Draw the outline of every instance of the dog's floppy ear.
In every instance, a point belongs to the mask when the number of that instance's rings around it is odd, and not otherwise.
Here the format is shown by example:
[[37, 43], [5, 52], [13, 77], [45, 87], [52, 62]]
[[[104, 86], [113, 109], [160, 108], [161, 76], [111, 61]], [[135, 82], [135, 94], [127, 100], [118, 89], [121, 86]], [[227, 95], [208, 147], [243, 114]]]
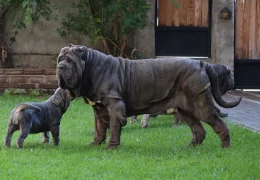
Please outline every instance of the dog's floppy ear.
[[56, 89], [56, 90], [54, 94], [51, 99], [53, 103], [54, 104], [59, 107], [64, 107], [65, 105], [63, 99], [64, 99], [63, 94], [63, 90], [60, 88]]

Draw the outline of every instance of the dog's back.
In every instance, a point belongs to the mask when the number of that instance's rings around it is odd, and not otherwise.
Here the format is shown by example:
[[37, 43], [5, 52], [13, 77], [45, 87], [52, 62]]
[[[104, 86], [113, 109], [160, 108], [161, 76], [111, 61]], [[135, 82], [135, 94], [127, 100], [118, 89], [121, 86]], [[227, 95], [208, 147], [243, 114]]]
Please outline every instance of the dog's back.
[[10, 114], [9, 123], [12, 123], [16, 125], [29, 123], [31, 127], [31, 129], [30, 133], [37, 133], [47, 131], [50, 129], [47, 122], [44, 121], [46, 114], [44, 113], [42, 113], [42, 108], [44, 108], [45, 107], [41, 104], [43, 103], [28, 103], [24, 104], [20, 104], [15, 107]]
[[20, 119], [25, 119], [29, 118], [25, 116], [31, 116], [29, 115], [33, 113], [34, 112], [38, 112], [42, 110], [39, 107], [32, 105], [28, 103], [29, 104], [20, 104], [18, 105], [11, 111], [9, 120], [13, 122], [11, 123], [18, 124], [20, 123], [18, 122], [22, 120]]

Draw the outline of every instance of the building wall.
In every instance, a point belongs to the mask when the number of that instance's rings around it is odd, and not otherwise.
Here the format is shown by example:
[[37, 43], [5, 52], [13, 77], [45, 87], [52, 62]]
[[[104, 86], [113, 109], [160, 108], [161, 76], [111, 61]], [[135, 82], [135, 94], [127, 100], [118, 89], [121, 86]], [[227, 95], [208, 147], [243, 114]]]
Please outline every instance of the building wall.
[[91, 42], [84, 36], [81, 36], [77, 34], [74, 34], [66, 38], [62, 38], [58, 33], [57, 30], [60, 26], [61, 19], [63, 19], [67, 12], [75, 11], [76, 9], [72, 7], [72, 2], [69, 0], [53, 0], [54, 4], [62, 1], [62, 5], [56, 10], [53, 12], [58, 16], [58, 20], [47, 21], [43, 19], [34, 23], [27, 25], [27, 28], [19, 30], [17, 35], [15, 37], [16, 41], [11, 44], [10, 38], [13, 37], [15, 32], [10, 28], [12, 23], [13, 15], [12, 13], [7, 14], [6, 18], [7, 16], [5, 27], [5, 33], [8, 39], [9, 51], [12, 55], [13, 62], [15, 67], [19, 67], [48, 68], [55, 68], [57, 55], [58, 55], [61, 48], [71, 43], [74, 44], [80, 44], [88, 46], [91, 46]]
[[[20, 30], [16, 36], [16, 40], [10, 47], [10, 51], [12, 55], [14, 66], [26, 68], [26, 67], [39, 68], [55, 68], [56, 64], [56, 59], [60, 49], [70, 43], [75, 44], [82, 44], [91, 47], [98, 48], [98, 46], [92, 44], [85, 36], [81, 36], [78, 34], [74, 34], [64, 39], [60, 37], [60, 36], [56, 31], [60, 24], [61, 19], [65, 17], [66, 12], [73, 11], [71, 0], [55, 0], [52, 2], [62, 2], [64, 4], [55, 12], [59, 17], [57, 21], [50, 21], [42, 20], [36, 23], [31, 24], [25, 29]], [[205, 60], [214, 63], [221, 63], [233, 67], [234, 57], [234, 0], [213, 0], [212, 9], [212, 57]], [[155, 0], [148, 0], [151, 6], [149, 14], [149, 22], [147, 28], [136, 30], [133, 44], [136, 49], [141, 52], [142, 58], [155, 58], [155, 4]], [[220, 19], [220, 12], [224, 7], [228, 7], [233, 12], [231, 20], [226, 20]], [[5, 31], [8, 39], [14, 35], [13, 31], [9, 29], [12, 17], [10, 13], [6, 22], [6, 29]]]
[[[234, 11], [234, 0], [211, 0], [213, 1], [212, 8], [212, 48], [211, 46], [212, 51], [212, 55], [211, 62], [214, 63], [219, 63], [227, 65], [233, 68], [234, 64]], [[220, 18], [220, 11], [227, 6], [232, 12], [232, 18], [229, 20], [225, 20]]]
[[134, 40], [134, 44], [135, 48], [141, 52], [142, 58], [154, 58], [155, 56], [155, 15], [155, 0], [147, 0], [147, 1], [150, 5], [150, 10], [148, 14], [148, 26], [143, 29], [140, 29], [136, 30]]
[[[233, 68], [234, 64], [234, 0], [212, 0], [212, 28], [211, 35], [212, 39], [211, 44], [211, 54], [212, 54], [211, 58], [202, 59], [202, 60], [213, 63], [219, 63], [227, 65]], [[149, 26], [141, 30], [137, 30], [135, 36], [135, 47], [140, 50], [143, 54], [145, 58], [151, 58], [155, 57], [155, 34], [154, 27], [155, 14], [154, 16], [155, 10], [155, 5], [153, 0], [147, 0], [151, 5], [151, 9], [149, 13]], [[220, 11], [227, 6], [232, 12], [232, 18], [229, 20], [225, 20], [220, 18]]]

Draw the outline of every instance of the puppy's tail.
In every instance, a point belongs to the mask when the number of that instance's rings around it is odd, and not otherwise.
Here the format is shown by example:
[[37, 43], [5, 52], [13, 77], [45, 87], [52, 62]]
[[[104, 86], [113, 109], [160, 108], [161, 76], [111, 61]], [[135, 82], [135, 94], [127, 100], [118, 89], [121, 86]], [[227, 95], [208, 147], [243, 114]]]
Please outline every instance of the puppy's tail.
[[16, 112], [18, 112], [26, 109], [30, 109], [34, 110], [38, 112], [42, 110], [38, 107], [34, 105], [28, 104], [24, 103], [26, 104], [19, 104], [16, 108]]

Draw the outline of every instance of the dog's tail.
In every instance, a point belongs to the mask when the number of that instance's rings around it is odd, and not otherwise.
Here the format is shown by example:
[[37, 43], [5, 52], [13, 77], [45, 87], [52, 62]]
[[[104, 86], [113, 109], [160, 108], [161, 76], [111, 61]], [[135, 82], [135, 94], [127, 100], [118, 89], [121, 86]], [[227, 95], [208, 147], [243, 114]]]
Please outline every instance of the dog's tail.
[[16, 108], [16, 112], [18, 112], [26, 109], [30, 109], [34, 110], [38, 112], [42, 110], [38, 107], [34, 105], [23, 103], [24, 104], [19, 104]]
[[208, 75], [210, 81], [212, 94], [217, 104], [222, 107], [227, 108], [232, 108], [236, 106], [240, 103], [242, 99], [241, 97], [233, 101], [225, 101], [222, 97], [220, 91], [219, 83], [218, 81], [218, 77], [216, 72], [212, 66], [213, 65], [211, 65], [207, 63], [206, 66], [206, 71]]

